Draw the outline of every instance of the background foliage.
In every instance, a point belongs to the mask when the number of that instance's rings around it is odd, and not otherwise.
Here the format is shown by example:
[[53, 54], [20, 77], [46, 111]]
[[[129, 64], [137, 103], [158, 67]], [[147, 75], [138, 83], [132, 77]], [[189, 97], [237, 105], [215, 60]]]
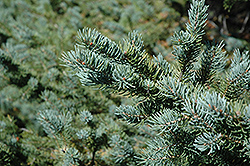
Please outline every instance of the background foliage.
[[[174, 32], [183, 29], [187, 20], [187, 12], [188, 2], [180, 0], [165, 1], [161, 0], [140, 0], [136, 1], [124, 0], [64, 0], [51, 1], [47, 0], [2, 0], [0, 4], [0, 41], [1, 45], [0, 54], [0, 153], [0, 165], [86, 165], [135, 165], [135, 160], [134, 156], [140, 149], [145, 147], [145, 142], [156, 135], [148, 129], [148, 125], [138, 129], [119, 120], [119, 115], [114, 114], [115, 105], [128, 104], [133, 102], [125, 97], [102, 91], [94, 90], [88, 87], [82, 87], [77, 78], [67, 69], [61, 65], [62, 63], [59, 59], [63, 51], [72, 49], [77, 31], [85, 27], [95, 28], [116, 42], [133, 30], [140, 32], [144, 41], [145, 48], [150, 55], [156, 55], [161, 52], [164, 58], [170, 61], [174, 60], [171, 54], [172, 46], [171, 37]], [[226, 43], [226, 49], [232, 51], [236, 46], [242, 49], [249, 48], [247, 36], [249, 21], [244, 25], [244, 21], [248, 14], [242, 15], [243, 20], [238, 26], [242, 32], [231, 36], [220, 32], [226, 26], [223, 25], [224, 11], [215, 13], [211, 10], [212, 16], [208, 25], [210, 31], [205, 37], [210, 40], [224, 38]], [[58, 122], [51, 128], [49, 122]], [[58, 126], [66, 126], [58, 131]], [[71, 130], [67, 130], [67, 126], [71, 126]]]

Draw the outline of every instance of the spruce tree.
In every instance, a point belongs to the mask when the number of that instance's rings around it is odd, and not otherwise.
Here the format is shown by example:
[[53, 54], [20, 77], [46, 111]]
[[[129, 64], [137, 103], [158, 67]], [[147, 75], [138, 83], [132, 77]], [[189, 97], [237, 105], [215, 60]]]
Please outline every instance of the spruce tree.
[[[124, 151], [126, 155], [117, 155], [117, 161], [123, 161], [129, 155], [137, 159], [137, 164], [148, 165], [250, 165], [250, 130], [249, 126], [250, 112], [249, 94], [250, 86], [250, 61], [248, 51], [240, 51], [236, 49], [228, 67], [227, 55], [223, 48], [223, 42], [217, 43], [205, 43], [203, 39], [207, 18], [207, 7], [204, 0], [193, 0], [188, 11], [189, 21], [186, 25], [186, 30], [174, 33], [172, 40], [175, 45], [172, 53], [176, 60], [171, 63], [167, 62], [161, 54], [151, 57], [144, 48], [142, 37], [135, 30], [119, 43], [115, 42], [104, 36], [95, 29], [87, 28], [78, 31], [77, 41], [75, 49], [64, 53], [62, 58], [66, 66], [71, 67], [79, 78], [83, 86], [95, 86], [110, 93], [115, 93], [129, 97], [135, 102], [116, 107], [116, 115], [126, 121], [134, 127], [142, 127], [149, 126], [151, 131], [155, 133], [146, 144], [146, 148], [141, 149], [141, 153], [133, 154], [129, 147], [124, 148], [119, 138], [113, 136], [114, 144], [118, 145], [118, 152]], [[86, 123], [92, 122], [93, 116], [84, 110], [80, 115], [81, 120]], [[70, 148], [69, 153], [77, 159], [81, 151]], [[67, 123], [53, 128], [53, 134], [62, 126], [67, 130]], [[44, 125], [46, 131], [50, 131], [51, 127]], [[83, 135], [80, 139], [87, 135], [78, 131], [78, 135]], [[58, 116], [51, 113], [51, 117]], [[56, 123], [62, 121], [58, 119]]]
[[[197, 165], [202, 163], [218, 165], [213, 160], [205, 155], [209, 153], [216, 160], [228, 153], [229, 147], [231, 156], [236, 156], [232, 161], [231, 165], [243, 165], [248, 164], [249, 146], [247, 139], [249, 135], [248, 131], [249, 113], [248, 54], [235, 50], [235, 56], [230, 62], [226, 57], [222, 43], [216, 44], [204, 44], [201, 29], [196, 32], [191, 30], [175, 33], [173, 40], [177, 48], [173, 52], [177, 61], [166, 62], [167, 57], [170, 47], [165, 48], [159, 44], [167, 45], [171, 44], [169, 35], [186, 19], [181, 10], [172, 8], [177, 1], [148, 0], [96, 0], [94, 4], [92, 0], [56, 0], [35, 0], [31, 1], [21, 0], [1, 0], [0, 5], [0, 116], [0, 165], [138, 165], [166, 165], [172, 163], [182, 165]], [[89, 35], [87, 48], [79, 37], [76, 48], [87, 57], [88, 61], [81, 57], [76, 60], [69, 58], [68, 54], [76, 53], [76, 50], [64, 54], [66, 60], [81, 69], [87, 70], [83, 78], [91, 74], [91, 78], [99, 78], [108, 81], [99, 86], [97, 82], [87, 82], [95, 87], [82, 86], [72, 70], [64, 67], [59, 59], [63, 50], [69, 50], [74, 42], [77, 29], [82, 29], [84, 25], [91, 28], [78, 32], [83, 36]], [[205, 140], [219, 133], [222, 135], [212, 145], [201, 143]], [[227, 108], [215, 107], [218, 97], [224, 97]], [[85, 62], [93, 64], [101, 63], [101, 59], [105, 60], [95, 70]], [[97, 32], [94, 27], [100, 32], [110, 37], [110, 40]], [[115, 40], [125, 37], [120, 43], [110, 41]], [[118, 59], [119, 50], [125, 54]], [[126, 33], [135, 29], [139, 31], [132, 31], [126, 39]], [[99, 59], [91, 59], [90, 54], [95, 55]], [[225, 112], [217, 111], [218, 116], [213, 114], [220, 108]], [[161, 51], [163, 55], [151, 56]], [[106, 69], [102, 64], [108, 64], [110, 68]], [[237, 156], [246, 159], [242, 163]], [[187, 1], [178, 1], [184, 6]], [[211, 92], [215, 97], [208, 98]], [[177, 156], [170, 159], [169, 154]], [[111, 50], [107, 49], [110, 42]], [[125, 117], [125, 122], [119, 119]], [[198, 159], [200, 163], [193, 163]], [[184, 62], [187, 57], [191, 59]], [[126, 119], [131, 125], [127, 125]], [[102, 72], [107, 70], [106, 74]]]

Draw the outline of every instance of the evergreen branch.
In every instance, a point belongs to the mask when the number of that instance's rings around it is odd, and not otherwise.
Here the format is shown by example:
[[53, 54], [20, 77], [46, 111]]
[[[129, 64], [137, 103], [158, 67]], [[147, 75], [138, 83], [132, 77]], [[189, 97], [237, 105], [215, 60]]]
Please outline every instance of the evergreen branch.
[[163, 77], [162, 81], [158, 81], [159, 84], [160, 94], [164, 96], [166, 101], [167, 103], [168, 101], [168, 108], [172, 109], [173, 108], [177, 111], [181, 111], [182, 109], [182, 104], [185, 100], [191, 93], [192, 92], [192, 88], [191, 86], [189, 87], [178, 80], [174, 77], [170, 76], [168, 77]]
[[[224, 70], [226, 63], [226, 53], [222, 51], [223, 46], [222, 42], [218, 44], [213, 46], [212, 46], [209, 44], [207, 44], [207, 46], [206, 50], [201, 53], [200, 62], [201, 60], [200, 69], [195, 71], [197, 72], [196, 73], [194, 82], [199, 82], [203, 85], [208, 86], [213, 86], [211, 85], [215, 82], [217, 82], [216, 78], [218, 79], [216, 76]], [[216, 86], [218, 85], [213, 85]]]
[[[247, 139], [246, 133], [249, 133], [249, 129], [242, 126], [241, 124], [242, 122], [237, 116], [231, 115], [230, 108], [225, 98], [221, 98], [215, 94], [209, 95], [211, 94], [207, 93], [202, 97], [198, 97], [198, 100], [194, 99], [192, 102], [193, 106], [190, 105], [190, 100], [187, 100], [184, 107], [187, 112], [177, 114], [170, 110], [166, 111], [162, 113], [157, 113], [153, 115], [151, 119], [147, 120], [150, 124], [151, 127], [159, 132], [159, 134], [164, 135], [168, 133], [173, 136], [178, 140], [183, 138], [183, 132], [174, 132], [186, 128], [192, 128], [193, 137], [196, 138], [194, 144], [186, 144], [187, 148], [184, 148], [184, 154], [194, 155], [193, 152], [201, 153], [196, 150], [192, 148], [192, 145], [202, 152], [206, 151], [209, 156], [217, 156], [216, 159], [212, 159], [212, 161], [219, 160], [223, 158], [219, 157], [222, 153], [225, 154], [227, 150], [232, 151], [236, 149], [241, 149], [242, 150], [246, 148], [245, 143]], [[228, 130], [226, 131], [220, 129], [224, 121], [225, 121], [228, 126]], [[176, 145], [177, 147], [182, 145], [182, 141], [178, 142], [172, 143], [167, 144], [170, 146]], [[151, 158], [159, 163], [161, 158], [156, 159], [157, 155], [154, 154]], [[245, 159], [240, 157], [243, 153], [238, 153], [239, 156], [238, 162]], [[235, 122], [230, 124], [227, 122], [233, 122], [231, 121]], [[164, 148], [159, 147], [160, 150]], [[211, 158], [209, 159], [211, 162]], [[192, 153], [189, 152], [193, 151]]]
[[88, 86], [92, 85], [97, 85], [99, 84], [108, 86], [114, 82], [113, 78], [112, 80], [111, 72], [114, 68], [112, 63], [107, 59], [94, 53], [87, 50], [80, 50], [79, 48], [75, 48], [75, 51], [71, 51], [63, 54], [63, 59], [67, 64], [69, 66], [78, 72], [78, 76], [82, 77], [81, 81], [83, 85], [88, 85]]
[[191, 34], [195, 36], [201, 36], [205, 34], [204, 31], [204, 27], [205, 29], [208, 14], [207, 13], [208, 7], [209, 6], [205, 5], [205, 1], [200, 1], [192, 0], [192, 2], [188, 11], [189, 21], [190, 22], [186, 24], [187, 30]]
[[154, 80], [154, 81], [160, 79], [161, 77], [162, 76], [166, 74], [163, 69], [158, 66], [151, 60], [150, 59], [149, 55], [146, 52], [146, 50], [143, 50], [143, 43], [141, 37], [136, 33], [134, 32], [130, 34], [128, 39], [124, 39], [123, 46], [124, 52], [126, 56], [125, 58], [131, 65], [131, 66], [135, 67], [135, 71], [144, 76], [143, 78], [146, 78]]
[[202, 37], [204, 34], [204, 28], [206, 24], [207, 17], [207, 13], [206, 12], [209, 6], [205, 5], [205, 1], [197, 1], [193, 0], [191, 4], [191, 6], [188, 12], [190, 22], [186, 24], [187, 31], [186, 29], [185, 33], [184, 31], [180, 31], [180, 33], [175, 32], [177, 33], [174, 34], [172, 39], [175, 44], [177, 44], [174, 48], [173, 52], [172, 53], [178, 61], [181, 66], [180, 67], [180, 71], [179, 80], [185, 79], [192, 73], [190, 73], [193, 68], [193, 63], [198, 60], [195, 59], [199, 56], [199, 55], [202, 45], [201, 40], [202, 42]]
[[232, 62], [232, 63], [227, 74], [226, 82], [223, 83], [226, 84], [224, 89], [221, 89], [221, 90], [226, 97], [230, 99], [236, 99], [246, 92], [250, 90], [250, 83], [249, 85], [250, 79], [250, 62], [248, 52], [249, 51], [241, 53], [240, 52], [237, 48], [234, 52], [234, 56]]
[[97, 85], [99, 84], [104, 87], [111, 88], [120, 93], [130, 94], [132, 96], [139, 95], [146, 98], [155, 94], [158, 93], [154, 83], [147, 79], [142, 82], [141, 77], [136, 73], [128, 66], [109, 61], [109, 59], [101, 57], [102, 56], [97, 55], [93, 52], [88, 52], [88, 50], [84, 50], [80, 51], [80, 49], [76, 49], [76, 51], [72, 51], [64, 54], [62, 59], [67, 62], [67, 65], [78, 71], [77, 75], [79, 76], [82, 84], [90, 86]]
[[170, 109], [166, 110], [161, 111], [163, 112], [158, 112], [151, 116], [151, 118], [146, 121], [148, 122], [150, 127], [154, 130], [158, 131], [159, 133], [164, 135], [165, 133], [170, 132], [173, 136], [175, 135], [171, 132], [177, 129], [175, 128], [178, 128], [178, 122], [183, 122], [188, 119], [188, 117], [184, 117], [180, 118], [180, 115], [175, 111], [169, 110]]
[[163, 74], [165, 74], [163, 70], [155, 65], [150, 59], [146, 51], [142, 48], [144, 47], [143, 42], [141, 36], [136, 32], [129, 33], [128, 39], [124, 39], [121, 46], [112, 41], [95, 30], [90, 29], [86, 28], [78, 32], [78, 41], [77, 45], [81, 48], [87, 49], [100, 55], [104, 57], [108, 57], [114, 61], [118, 63], [125, 64], [130, 64], [137, 73], [143, 75], [147, 78], [155, 80], [159, 79]]
[[[203, 133], [201, 137], [199, 135], [196, 140], [196, 143], [200, 142], [200, 145], [194, 144], [199, 150], [204, 151], [209, 155], [216, 155], [227, 149], [230, 151], [242, 149], [242, 151], [245, 147], [244, 142], [248, 139], [245, 133], [250, 133], [250, 130], [246, 127], [242, 125], [241, 126], [242, 122], [238, 116], [234, 116], [228, 103], [225, 98], [221, 98], [218, 94], [213, 93], [213, 94], [206, 93], [205, 95], [198, 98], [197, 102], [193, 102], [194, 106], [190, 107], [187, 102], [185, 108], [188, 113], [184, 113], [185, 116], [189, 116], [191, 121], [190, 126], [191, 124], [195, 130], [197, 126], [201, 133]], [[244, 160], [240, 158], [241, 152], [238, 153], [239, 160]], [[222, 127], [227, 124], [227, 128]], [[209, 152], [205, 150], [210, 149]], [[202, 143], [202, 141], [206, 141]], [[205, 126], [202, 128], [200, 127]]]
[[[157, 85], [155, 80], [159, 79], [163, 73], [169, 72], [171, 71], [166, 61], [162, 59], [160, 55], [157, 57], [161, 58], [158, 63], [147, 60], [151, 65], [147, 67], [147, 63], [133, 62], [135, 64], [142, 66], [146, 69], [151, 71], [142, 72], [142, 73], [152, 75], [153, 80], [142, 74], [138, 73], [137, 68], [130, 65], [125, 61], [121, 59], [123, 55], [118, 51], [113, 52], [106, 47], [111, 46], [111, 49], [119, 50], [118, 46], [112, 42], [95, 31], [87, 30], [88, 37], [83, 37], [83, 33], [78, 35], [82, 38], [83, 44], [75, 48], [75, 51], [71, 51], [64, 53], [62, 59], [66, 62], [66, 66], [70, 67], [77, 71], [77, 75], [81, 78], [81, 81], [83, 85], [91, 86], [100, 85], [105, 88], [105, 87], [115, 89], [115, 91], [120, 93], [129, 94], [133, 96], [138, 95], [146, 97], [144, 98], [155, 96], [158, 92], [156, 85]], [[142, 44], [140, 40], [132, 42], [135, 43], [133, 47], [130, 47], [135, 51], [137, 51], [136, 55], [139, 55], [137, 48], [142, 50]], [[130, 57], [141, 60], [145, 58], [135, 57], [131, 54]], [[140, 37], [135, 36], [129, 36], [135, 40]], [[90, 39], [93, 39], [91, 46], [87, 45], [90, 41]], [[102, 38], [106, 42], [100, 41]], [[88, 47], [85, 49], [80, 49], [83, 47]], [[104, 56], [107, 54], [109, 56]], [[145, 51], [142, 53], [145, 54]], [[128, 55], [129, 53], [125, 54]]]
[[[164, 95], [158, 93], [157, 98], [153, 99], [148, 98], [138, 103], [135, 107], [131, 106], [123, 106], [117, 107], [116, 112], [116, 114], [121, 116], [129, 123], [133, 123], [140, 124], [145, 122], [146, 120], [147, 119], [155, 113], [164, 108], [172, 107], [173, 101], [170, 100], [172, 99], [166, 99]], [[162, 103], [159, 102], [162, 101], [166, 101]]]
[[41, 123], [44, 127], [44, 131], [49, 135], [52, 135], [54, 137], [58, 134], [65, 130], [66, 128], [66, 131], [71, 124], [72, 119], [70, 115], [71, 114], [61, 115], [57, 112], [59, 111], [53, 110], [46, 110], [42, 112], [39, 112], [39, 116], [38, 121], [39, 119]]
[[138, 163], [144, 165], [172, 165], [174, 164], [173, 159], [177, 158], [180, 156], [173, 154], [176, 152], [171, 148], [175, 148], [170, 146], [169, 147], [169, 142], [167, 142], [167, 140], [160, 137], [152, 140], [147, 143], [148, 147], [142, 151], [141, 156], [143, 157], [136, 157], [142, 161]]
[[129, 123], [140, 123], [144, 121], [147, 117], [147, 115], [143, 115], [143, 112], [142, 114], [141, 110], [129, 105], [125, 106], [121, 106], [116, 108], [116, 115], [120, 115], [121, 116]]
[[114, 135], [111, 137], [110, 146], [114, 147], [114, 148], [111, 153], [112, 157], [113, 158], [114, 158], [117, 164], [119, 163], [121, 165], [125, 164], [128, 160], [134, 160], [134, 152], [132, 146], [126, 141], [119, 137], [121, 136], [118, 135]]
[[64, 164], [66, 165], [70, 165], [74, 166], [75, 165], [79, 165], [79, 162], [80, 154], [78, 150], [74, 148], [69, 148], [65, 153]]
[[174, 75], [172, 74], [173, 70], [170, 64], [166, 61], [162, 55], [163, 54], [158, 54], [157, 58], [156, 56], [153, 56], [153, 62], [157, 64], [156, 65], [159, 67], [157, 68], [163, 68], [161, 69], [165, 71], [164, 73], [166, 74], [163, 76], [170, 75]]
[[[95, 31], [87, 30], [88, 37], [83, 37], [83, 34], [80, 33], [79, 35], [83, 42], [83, 45], [79, 45], [75, 49], [75, 51], [71, 51], [63, 54], [63, 59], [67, 64], [69, 66], [77, 71], [77, 74], [80, 78], [82, 84], [87, 86], [100, 85], [105, 88], [111, 88], [117, 92], [123, 94], [128, 94], [134, 96], [142, 97], [142, 100], [146, 100], [145, 104], [140, 104], [143, 109], [149, 114], [156, 111], [158, 109], [151, 109], [156, 107], [156, 102], [162, 100], [162, 95], [156, 95], [159, 93], [159, 89], [157, 87], [157, 82], [154, 81], [147, 77], [137, 73], [137, 69], [125, 63], [123, 59], [119, 59], [116, 55], [106, 49], [106, 45], [111, 45], [114, 44], [112, 49], [117, 49], [117, 51], [119, 47]], [[153, 64], [153, 69], [144, 64], [144, 61], [141, 66], [152, 71], [142, 72], [147, 74], [153, 71], [154, 75], [151, 77], [155, 79], [160, 77], [164, 73], [170, 73], [171, 71], [170, 65], [165, 61], [161, 55], [157, 55], [159, 56], [154, 58], [154, 62], [150, 60], [150, 64]], [[132, 40], [133, 47], [130, 47], [135, 51], [137, 51], [136, 55], [140, 54], [138, 51], [142, 50], [143, 46], [142, 42], [138, 39], [139, 37], [134, 33], [129, 35]], [[98, 40], [103, 39], [105, 38], [106, 44]], [[80, 50], [81, 47], [85, 47], [89, 49]], [[139, 57], [135, 57], [134, 59], [143, 60]], [[87, 45], [89, 42], [93, 44]], [[126, 113], [126, 115], [130, 115], [130, 113]], [[90, 39], [95, 39], [91, 42]], [[126, 43], [129, 43], [128, 39]], [[134, 57], [131, 54], [130, 57]], [[107, 53], [108, 57], [105, 56]], [[145, 54], [145, 51], [142, 52]], [[149, 58], [147, 61], [149, 62]], [[137, 62], [134, 64], [138, 64]]]
[[86, 29], [82, 29], [82, 31], [78, 31], [78, 41], [76, 45], [80, 47], [85, 49], [85, 48], [94, 52], [97, 54], [100, 54], [105, 57], [109, 57], [113, 59], [115, 61], [122, 62], [121, 59], [124, 59], [124, 53], [121, 49], [116, 43], [112, 41], [108, 38], [102, 35], [97, 31], [95, 29], [93, 30], [89, 28], [84, 28]]
[[215, 135], [214, 133], [204, 133], [204, 134], [196, 138], [194, 145], [198, 150], [202, 152], [207, 151], [208, 151], [207, 155], [209, 155], [216, 152], [216, 151], [220, 150], [220, 144], [222, 144], [221, 135], [219, 134]]

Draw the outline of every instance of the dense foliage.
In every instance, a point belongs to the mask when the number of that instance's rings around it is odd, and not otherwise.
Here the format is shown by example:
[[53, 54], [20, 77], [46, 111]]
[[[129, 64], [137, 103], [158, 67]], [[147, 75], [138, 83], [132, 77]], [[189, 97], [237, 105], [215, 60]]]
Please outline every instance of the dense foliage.
[[[148, 137], [152, 136], [147, 127], [138, 130], [124, 124], [114, 114], [114, 105], [132, 102], [126, 98], [80, 86], [80, 82], [70, 71], [66, 71], [59, 59], [63, 51], [72, 48], [77, 30], [85, 26], [97, 27], [105, 33], [111, 35], [115, 39], [125, 34], [133, 28], [144, 30], [150, 28], [144, 36], [148, 41], [148, 50], [154, 52], [164, 47], [156, 42], [164, 41], [172, 31], [164, 31], [165, 28], [173, 29], [180, 24], [170, 25], [181, 16], [171, 7], [171, 3], [165, 4], [160, 1], [147, 1], [141, 0], [136, 2], [130, 1], [98, 1], [94, 4], [92, 0], [84, 1], [58, 1], [40, 0], [36, 1], [14, 0], [2, 0], [0, 4], [0, 40], [1, 44], [0, 57], [0, 111], [0, 132], [0, 165], [66, 165], [76, 163], [83, 165], [112, 165], [116, 163], [125, 164], [134, 164], [133, 151], [142, 148]], [[126, 155], [125, 159], [121, 160], [116, 157], [120, 155]], [[47, 127], [51, 128], [49, 132], [43, 129]], [[129, 13], [131, 12], [135, 13], [132, 17]], [[129, 19], [132, 26], [127, 24]], [[54, 127], [49, 125], [55, 122]], [[124, 150], [119, 148], [124, 145]], [[85, 119], [87, 115], [92, 117]], [[118, 26], [123, 29], [114, 28]], [[113, 25], [113, 30], [109, 29]]]
[[[249, 55], [245, 52], [235, 51], [229, 69], [222, 43], [204, 45], [203, 38], [212, 39], [214, 34], [210, 30], [206, 37], [204, 27], [207, 17], [207, 7], [203, 6], [203, 1], [199, 3], [193, 2], [193, 7], [189, 12], [190, 21], [187, 25], [187, 30], [178, 32], [185, 27], [187, 21], [186, 1], [178, 0], [165, 1], [159, 0], [94, 0], [32, 0], [1, 0], [0, 5], [0, 107], [0, 165], [121, 165], [181, 163], [198, 164], [194, 162], [221, 164], [220, 155], [230, 152], [226, 159], [221, 159], [227, 163], [245, 163], [249, 162], [249, 102]], [[246, 48], [243, 40], [235, 38], [232, 45], [226, 36], [226, 48], [232, 51], [235, 46]], [[78, 71], [77, 75], [70, 68], [64, 67], [66, 63]], [[173, 52], [175, 58], [171, 57], [172, 44], [176, 45]], [[198, 18], [193, 17], [196, 12], [200, 14]], [[67, 51], [71, 49], [75, 42], [75, 50]], [[119, 119], [124, 118], [130, 125]], [[236, 156], [236, 160], [231, 160], [231, 156]], [[211, 156], [204, 157], [205, 153]], [[218, 147], [223, 150], [218, 152]]]
[[[176, 61], [171, 64], [165, 60], [161, 54], [151, 59], [144, 47], [143, 40], [137, 32], [133, 31], [118, 44], [103, 35], [95, 30], [88, 28], [79, 31], [75, 49], [62, 54], [64, 62], [75, 71], [83, 86], [95, 86], [113, 93], [119, 93], [134, 98], [134, 104], [130, 105], [123, 104], [116, 108], [116, 114], [122, 117], [129, 123], [139, 126], [147, 125], [157, 134], [147, 142], [147, 147], [139, 155], [135, 155], [141, 165], [246, 165], [250, 165], [250, 141], [249, 137], [250, 133], [250, 102], [249, 98], [250, 86], [250, 59], [248, 51], [241, 52], [236, 48], [231, 63], [227, 68], [227, 56], [222, 43], [204, 43], [202, 39], [205, 33], [204, 28], [206, 24], [208, 7], [203, 0], [199, 1], [193, 0], [188, 12], [189, 21], [186, 25], [186, 29], [174, 33], [172, 40], [175, 45], [172, 53], [175, 57]], [[123, 159], [124, 155], [119, 157]]]

